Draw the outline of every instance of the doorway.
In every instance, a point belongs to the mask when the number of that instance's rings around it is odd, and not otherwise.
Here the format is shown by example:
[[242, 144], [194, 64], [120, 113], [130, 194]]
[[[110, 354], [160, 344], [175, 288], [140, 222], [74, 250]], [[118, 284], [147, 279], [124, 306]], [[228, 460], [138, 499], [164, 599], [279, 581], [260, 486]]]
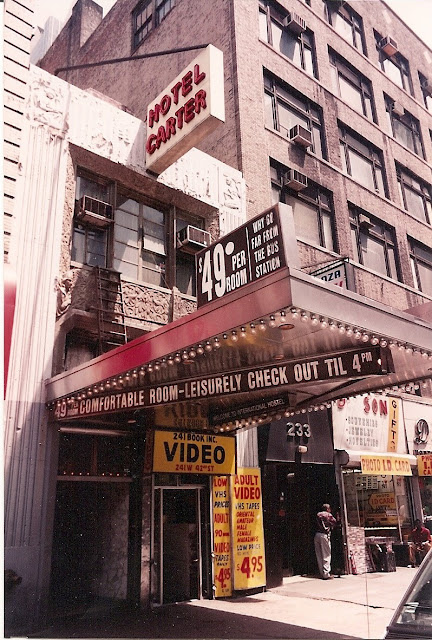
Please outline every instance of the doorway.
[[202, 537], [201, 524], [203, 520], [202, 515], [202, 499], [203, 487], [192, 487], [170, 487], [156, 488], [154, 494], [154, 527], [153, 550], [153, 603], [159, 605], [202, 598]]

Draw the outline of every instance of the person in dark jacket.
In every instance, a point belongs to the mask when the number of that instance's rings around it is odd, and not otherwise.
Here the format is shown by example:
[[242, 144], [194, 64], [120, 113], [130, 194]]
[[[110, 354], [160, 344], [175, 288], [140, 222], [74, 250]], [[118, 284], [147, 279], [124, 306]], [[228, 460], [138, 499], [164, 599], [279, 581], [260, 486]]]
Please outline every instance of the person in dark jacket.
[[315, 534], [314, 541], [315, 552], [319, 571], [322, 578], [325, 580], [333, 578], [330, 574], [331, 566], [331, 532], [337, 524], [336, 520], [331, 513], [331, 509], [329, 504], [325, 503], [317, 514], [317, 530]]

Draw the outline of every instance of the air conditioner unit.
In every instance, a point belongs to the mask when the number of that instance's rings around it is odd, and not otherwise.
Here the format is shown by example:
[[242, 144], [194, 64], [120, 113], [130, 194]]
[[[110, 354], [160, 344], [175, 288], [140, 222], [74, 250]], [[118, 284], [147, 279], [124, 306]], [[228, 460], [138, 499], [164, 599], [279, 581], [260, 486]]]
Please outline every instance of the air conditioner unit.
[[388, 56], [392, 56], [398, 52], [398, 46], [396, 41], [389, 36], [385, 36], [387, 37], [382, 38], [379, 44], [379, 48]]
[[312, 145], [312, 135], [311, 131], [299, 125], [295, 125], [295, 126], [291, 128], [289, 132], [289, 136], [290, 140], [303, 147], [306, 148]]
[[306, 30], [306, 21], [295, 13], [293, 12], [284, 17], [283, 26], [292, 32], [298, 35]]
[[427, 94], [431, 97], [432, 97], [432, 82], [430, 82], [426, 80], [422, 85], [422, 88], [425, 92]]
[[210, 233], [201, 229], [191, 225], [187, 225], [177, 233], [177, 242], [178, 248], [190, 253], [194, 253], [210, 245], [211, 241]]
[[300, 191], [306, 188], [308, 184], [308, 177], [296, 170], [290, 168], [285, 173], [282, 180], [283, 186], [288, 187], [296, 191]]
[[113, 222], [113, 208], [110, 204], [85, 195], [81, 199], [77, 201], [75, 214], [77, 219], [80, 221], [99, 228], [105, 228]]
[[359, 224], [360, 228], [367, 230], [371, 229], [374, 225], [371, 221], [369, 217], [363, 214], [359, 214]]
[[401, 117], [404, 115], [405, 111], [404, 107], [398, 102], [396, 101], [394, 101], [392, 107], [392, 113], [399, 117]]

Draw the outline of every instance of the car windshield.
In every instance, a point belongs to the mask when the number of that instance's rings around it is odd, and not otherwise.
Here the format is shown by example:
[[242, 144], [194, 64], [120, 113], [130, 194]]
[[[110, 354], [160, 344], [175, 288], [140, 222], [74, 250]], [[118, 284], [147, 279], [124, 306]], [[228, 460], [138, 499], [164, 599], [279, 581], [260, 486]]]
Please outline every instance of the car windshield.
[[401, 604], [392, 622], [392, 629], [403, 627], [408, 630], [410, 634], [417, 633], [424, 636], [425, 631], [431, 632], [432, 626], [432, 556], [430, 552], [425, 560], [425, 566], [419, 569], [419, 579], [414, 581], [414, 583]]

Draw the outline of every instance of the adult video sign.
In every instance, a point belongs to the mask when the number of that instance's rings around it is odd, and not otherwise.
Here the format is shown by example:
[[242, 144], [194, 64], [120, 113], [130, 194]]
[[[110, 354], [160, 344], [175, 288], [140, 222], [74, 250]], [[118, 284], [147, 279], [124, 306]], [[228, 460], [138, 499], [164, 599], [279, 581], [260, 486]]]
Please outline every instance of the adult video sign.
[[249, 221], [196, 255], [197, 285], [197, 303], [199, 307], [223, 296], [286, 266], [286, 261], [283, 242], [283, 224], [278, 207], [275, 206]]

